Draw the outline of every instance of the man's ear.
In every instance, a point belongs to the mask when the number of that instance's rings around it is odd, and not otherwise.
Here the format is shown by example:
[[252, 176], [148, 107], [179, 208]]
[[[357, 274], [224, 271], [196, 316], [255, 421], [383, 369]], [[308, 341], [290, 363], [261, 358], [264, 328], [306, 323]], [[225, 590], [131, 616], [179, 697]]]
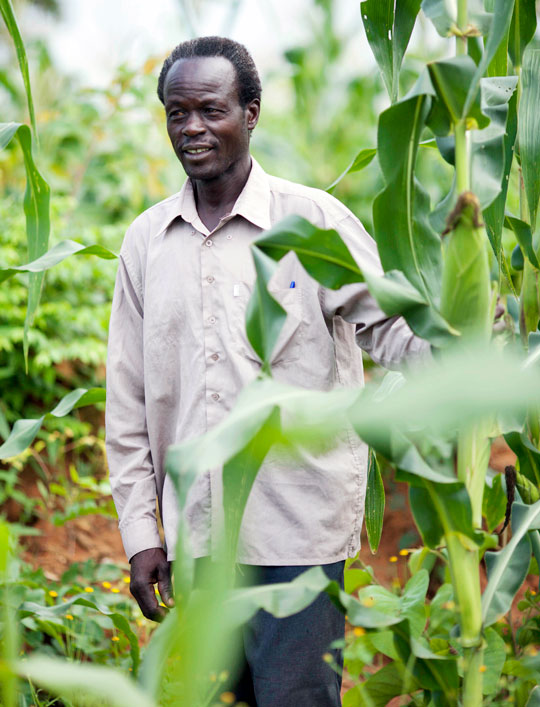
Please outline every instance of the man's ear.
[[247, 127], [250, 132], [254, 129], [257, 124], [259, 118], [260, 112], [260, 99], [256, 98], [258, 99], [254, 99], [248, 103], [245, 109], [247, 118]]

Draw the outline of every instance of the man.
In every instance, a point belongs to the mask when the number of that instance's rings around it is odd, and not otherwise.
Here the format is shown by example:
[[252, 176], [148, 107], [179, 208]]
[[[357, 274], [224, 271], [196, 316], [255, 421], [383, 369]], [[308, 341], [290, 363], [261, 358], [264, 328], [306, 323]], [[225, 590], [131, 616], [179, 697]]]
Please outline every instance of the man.
[[[249, 140], [259, 118], [261, 88], [257, 71], [246, 48], [228, 39], [207, 37], [180, 44], [164, 62], [157, 93], [164, 105], [170, 142], [188, 177], [180, 192], [142, 213], [129, 228], [122, 248], [111, 317], [108, 368], [107, 439], [111, 483], [125, 549], [131, 563], [132, 591], [146, 617], [158, 619], [165, 613], [153, 594], [156, 581], [164, 604], [172, 605], [169, 563], [173, 558], [178, 512], [170, 480], [164, 477], [164, 455], [169, 445], [201, 434], [227, 416], [240, 390], [256, 376], [261, 364], [245, 336], [245, 309], [255, 277], [248, 245], [254, 238], [290, 213], [300, 214], [322, 228], [336, 228], [363, 269], [381, 271], [375, 244], [352, 213], [327, 193], [271, 177], [250, 157]], [[358, 551], [366, 481], [366, 447], [345, 430], [337, 447], [315, 456], [306, 451], [289, 463], [271, 451], [259, 473], [245, 510], [237, 561], [260, 568], [260, 582], [288, 581], [312, 565], [322, 565], [330, 577], [342, 582], [345, 559]], [[387, 367], [425, 351], [428, 344], [415, 338], [402, 320], [387, 318], [362, 284], [327, 291], [310, 278], [292, 253], [282, 259], [270, 288], [289, 315], [273, 354], [273, 376], [279, 380], [319, 390], [362, 383], [362, 356], [356, 342]], [[320, 658], [333, 640], [343, 635], [344, 621], [325, 595], [300, 614], [280, 621], [261, 611], [246, 629], [244, 644], [248, 668], [241, 697], [261, 707], [313, 706], [340, 705], [340, 678]], [[220, 469], [198, 478], [190, 493], [186, 511], [195, 558], [210, 557], [219, 525], [221, 502]], [[166, 551], [162, 548], [156, 519], [156, 496], [164, 528]]]

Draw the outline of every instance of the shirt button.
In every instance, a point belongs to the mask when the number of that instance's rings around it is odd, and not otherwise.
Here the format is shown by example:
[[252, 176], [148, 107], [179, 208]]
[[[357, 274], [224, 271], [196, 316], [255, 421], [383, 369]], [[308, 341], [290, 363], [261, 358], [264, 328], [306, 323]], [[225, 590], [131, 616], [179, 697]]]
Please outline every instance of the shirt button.
[[219, 360], [219, 354], [215, 353], [213, 355], [212, 353], [211, 359], [215, 361]]
[[214, 282], [215, 278], [212, 276], [208, 276], [207, 278], [207, 282], [211, 284]]
[[212, 396], [211, 396], [214, 401], [218, 401], [220, 397], [218, 393], [213, 393]]
[[229, 234], [225, 237], [229, 240], [233, 239], [232, 238], [232, 235], [230, 234]]
[[213, 245], [213, 241], [211, 240], [206, 240], [205, 243], [205, 245], [209, 247]]
[[216, 318], [212, 316], [208, 319], [208, 320], [210, 324], [215, 324], [216, 322]]

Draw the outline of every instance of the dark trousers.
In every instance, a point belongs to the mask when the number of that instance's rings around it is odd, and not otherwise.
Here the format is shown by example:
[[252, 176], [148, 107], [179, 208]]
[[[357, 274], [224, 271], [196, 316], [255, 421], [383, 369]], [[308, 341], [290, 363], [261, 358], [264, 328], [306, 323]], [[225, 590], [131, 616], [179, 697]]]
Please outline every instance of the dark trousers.
[[[237, 683], [230, 689], [235, 693], [237, 701], [245, 703], [251, 707], [340, 707], [341, 676], [322, 658], [324, 654], [331, 653], [336, 663], [342, 665], [341, 651], [329, 649], [332, 642], [344, 637], [345, 621], [344, 616], [332, 603], [326, 594], [321, 594], [309, 607], [294, 615], [284, 618], [276, 618], [262, 609], [243, 628], [244, 665]], [[253, 584], [271, 584], [290, 581], [310, 567], [304, 566], [246, 567], [246, 576], [249, 571], [254, 572]], [[328, 577], [336, 581], [343, 587], [344, 561], [322, 566]]]

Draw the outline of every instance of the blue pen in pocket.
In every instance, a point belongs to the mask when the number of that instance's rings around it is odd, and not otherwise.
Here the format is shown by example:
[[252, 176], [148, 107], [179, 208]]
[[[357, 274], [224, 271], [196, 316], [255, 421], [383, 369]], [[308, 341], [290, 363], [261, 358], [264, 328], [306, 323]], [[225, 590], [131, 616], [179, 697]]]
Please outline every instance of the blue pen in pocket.
[[292, 281], [291, 282], [289, 287], [291, 288], [295, 288], [295, 282], [294, 280]]

